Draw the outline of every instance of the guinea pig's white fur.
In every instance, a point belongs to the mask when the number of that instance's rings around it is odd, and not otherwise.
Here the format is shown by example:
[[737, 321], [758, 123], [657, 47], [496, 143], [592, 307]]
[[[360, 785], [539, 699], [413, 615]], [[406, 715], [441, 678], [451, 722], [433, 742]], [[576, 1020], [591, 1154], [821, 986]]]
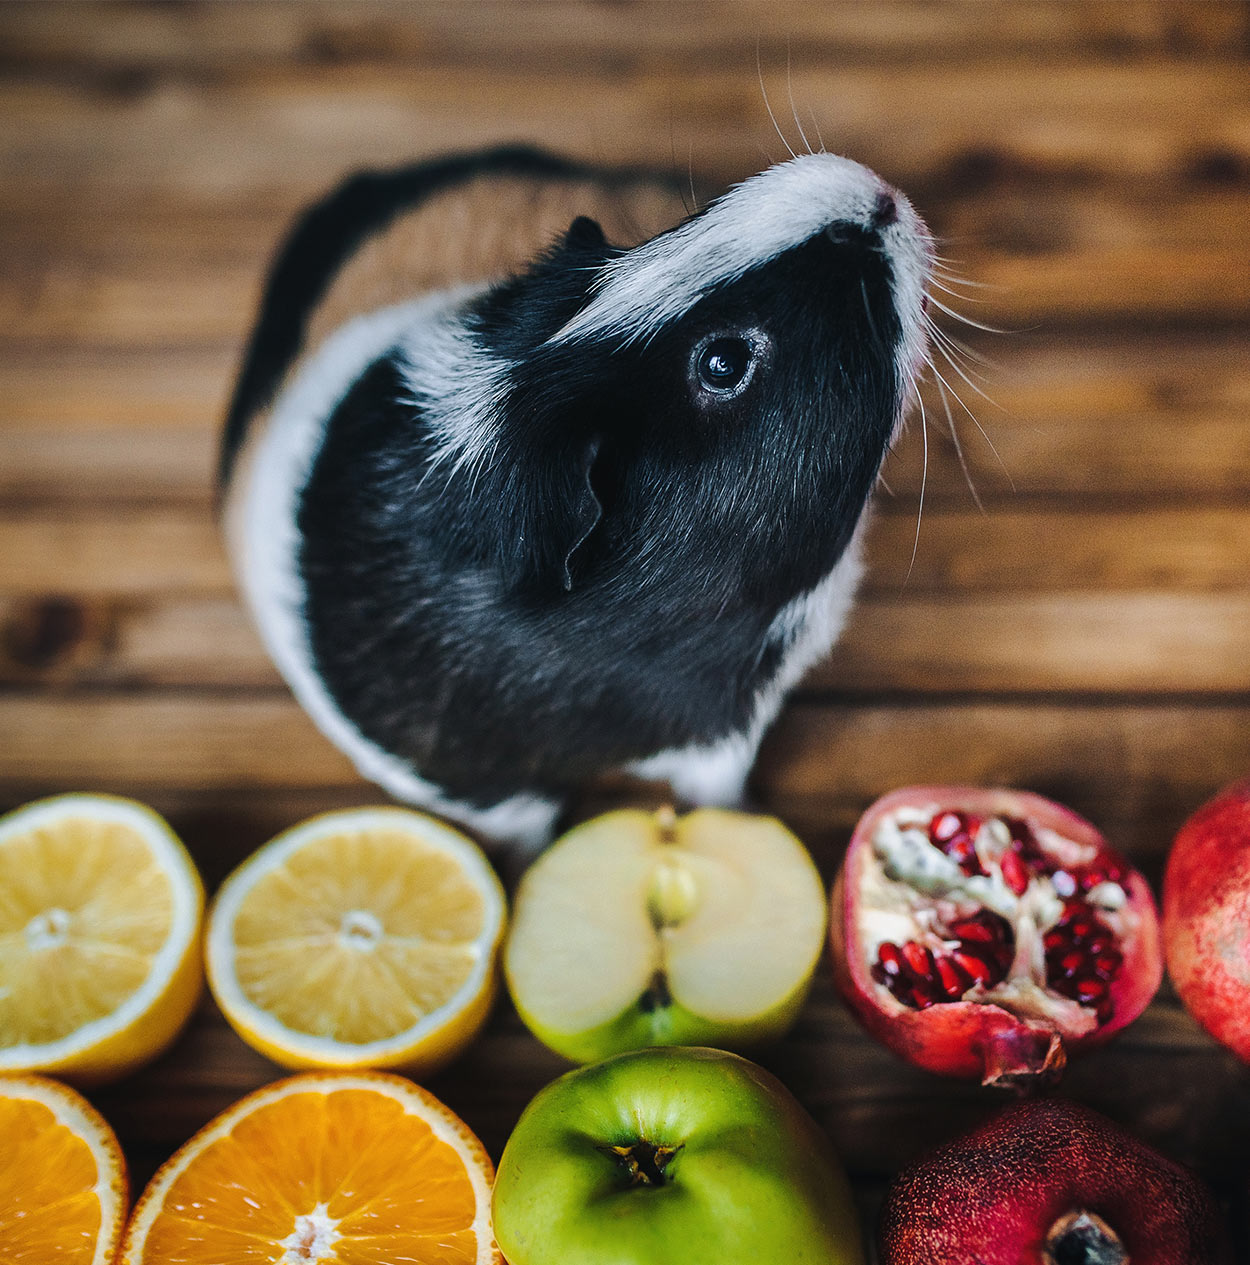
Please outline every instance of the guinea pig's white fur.
[[[628, 250], [602, 253], [592, 234], [570, 230], [568, 251], [588, 250], [596, 262], [580, 303], [550, 300], [561, 320], [516, 354], [506, 312], [493, 342], [467, 316], [500, 303], [498, 285], [526, 263], [505, 250], [498, 270], [480, 259], [441, 271], [428, 255], [402, 301], [368, 305], [380, 295], [396, 299], [395, 284], [370, 284], [354, 299], [342, 294], [355, 264], [411, 213], [423, 218], [422, 249], [439, 252], [439, 224], [454, 224], [462, 191], [475, 190], [471, 238], [506, 231], [491, 224], [491, 182], [534, 182], [527, 203], [554, 189], [542, 212], [567, 222], [588, 209], [602, 220], [613, 199], [630, 198], [641, 217], [662, 215], [661, 185], [564, 167], [554, 160], [507, 152], [453, 161], [430, 192], [416, 167], [410, 204], [382, 209], [364, 199], [373, 223], [347, 232], [331, 253], [324, 278], [297, 298], [304, 310], [268, 303], [232, 410], [224, 455], [227, 537], [239, 582], [268, 651], [307, 713], [364, 775], [400, 799], [452, 818], [490, 837], [535, 846], [550, 837], [566, 789], [545, 772], [533, 788], [496, 770], [508, 791], [489, 802], [448, 791], [411, 758], [362, 733], [361, 717], [379, 703], [358, 702], [353, 718], [329, 685], [313, 644], [310, 586], [319, 585], [323, 609], [332, 610], [334, 583], [309, 564], [304, 532], [323, 508], [310, 481], [335, 424], [367, 425], [379, 405], [363, 393], [360, 422], [331, 422], [369, 374], [389, 356], [400, 405], [420, 414], [429, 442], [410, 479], [466, 498], [507, 474], [510, 394], [530, 358], [586, 348], [642, 354], [694, 310], [822, 233], [861, 232], [885, 260], [896, 325], [888, 371], [894, 378], [877, 391], [893, 411], [859, 463], [874, 472], [909, 403], [925, 353], [923, 298], [932, 256], [928, 233], [905, 200], [859, 164], [826, 154], [805, 156], [753, 176], [698, 214]], [[681, 799], [695, 803], [737, 803], [759, 744], [789, 688], [830, 647], [844, 622], [859, 576], [863, 500], [843, 512], [836, 559], [767, 617], [758, 652], [772, 654], [735, 729], [636, 753], [614, 766], [637, 775], [668, 779]], [[540, 642], [547, 630], [542, 612], [582, 586], [574, 561], [605, 513], [595, 494], [553, 556], [564, 583], [530, 588], [530, 562], [522, 559], [525, 625]], [[472, 567], [455, 575], [447, 601], [469, 612], [480, 589], [483, 611], [498, 609], [511, 589], [492, 580], [489, 548], [477, 558]], [[402, 567], [396, 577], [395, 620], [454, 629], [457, 618], [417, 585], [408, 593]], [[542, 745], [543, 726], [560, 727], [558, 659], [548, 694], [531, 680], [500, 688], [535, 692], [535, 745]], [[312, 257], [298, 233], [271, 279], [271, 296], [298, 292], [300, 255]], [[366, 489], [374, 519], [390, 514], [387, 488], [406, 489], [392, 456], [378, 465], [377, 487]], [[581, 607], [580, 624], [551, 623], [552, 637], [578, 626], [593, 637], [595, 607]], [[437, 646], [460, 675], [473, 672], [444, 632]], [[583, 476], [589, 486], [598, 438], [591, 442]], [[863, 318], [873, 328], [873, 313], [865, 287]], [[353, 571], [367, 573], [372, 560], [354, 557]], [[406, 255], [389, 273], [415, 270]], [[511, 519], [501, 519], [501, 535], [517, 535]], [[505, 197], [496, 216], [517, 214]], [[386, 259], [370, 264], [377, 275], [389, 272]], [[361, 643], [361, 659], [384, 652]], [[466, 522], [494, 521], [477, 510]], [[545, 659], [520, 674], [540, 675]], [[389, 680], [407, 681], [398, 664]]]

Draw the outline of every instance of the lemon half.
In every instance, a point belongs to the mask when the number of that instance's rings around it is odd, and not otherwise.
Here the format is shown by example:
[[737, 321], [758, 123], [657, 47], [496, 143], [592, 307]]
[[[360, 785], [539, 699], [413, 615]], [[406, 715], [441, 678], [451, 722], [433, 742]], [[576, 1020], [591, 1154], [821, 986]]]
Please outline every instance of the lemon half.
[[86, 1085], [117, 1078], [153, 1058], [173, 1040], [193, 1011], [203, 984], [199, 941], [204, 896], [199, 876], [184, 848], [161, 817], [139, 803], [119, 798], [81, 794], [38, 801], [0, 818], [0, 1072], [45, 1071]]
[[472, 1040], [485, 1021], [497, 989], [497, 958], [506, 918], [504, 890], [484, 854], [468, 837], [424, 814], [396, 807], [331, 812], [300, 824], [269, 842], [227, 879], [210, 910], [207, 937], [208, 984], [227, 1019], [243, 1039], [282, 1066], [293, 1068], [396, 1068], [427, 1073], [450, 1059]]

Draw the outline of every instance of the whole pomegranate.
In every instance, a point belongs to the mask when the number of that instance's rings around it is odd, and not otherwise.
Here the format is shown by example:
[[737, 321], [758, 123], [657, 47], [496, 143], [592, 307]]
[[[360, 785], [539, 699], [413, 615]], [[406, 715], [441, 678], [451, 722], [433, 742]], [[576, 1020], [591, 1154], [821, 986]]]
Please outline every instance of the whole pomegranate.
[[1180, 830], [1168, 860], [1163, 889], [1163, 934], [1168, 971], [1185, 1006], [1204, 1028], [1244, 1060], [1250, 1063], [1250, 780], [1230, 787], [1197, 811]]
[[942, 1147], [899, 1175], [886, 1195], [879, 1226], [880, 1265], [1134, 1265], [1221, 1265], [1232, 1260], [1225, 1230], [1212, 1196], [1190, 1171], [1172, 1162], [1094, 1112], [1064, 1101], [1041, 1099], [1016, 1104], [976, 1131]]
[[854, 833], [832, 895], [831, 935], [835, 978], [840, 991], [871, 1033], [904, 1058], [936, 1073], [1028, 1088], [1050, 1081], [1063, 1069], [1068, 1052], [1101, 1043], [1140, 1014], [1157, 991], [1163, 973], [1157, 912], [1149, 887], [1090, 823], [1059, 804], [1027, 792], [959, 787], [911, 787], [887, 795], [868, 808]]

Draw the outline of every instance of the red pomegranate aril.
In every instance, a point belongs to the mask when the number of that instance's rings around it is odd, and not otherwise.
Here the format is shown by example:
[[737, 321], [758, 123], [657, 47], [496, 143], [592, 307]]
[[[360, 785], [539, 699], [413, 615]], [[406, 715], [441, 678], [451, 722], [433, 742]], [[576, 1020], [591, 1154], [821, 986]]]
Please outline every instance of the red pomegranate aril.
[[985, 873], [976, 854], [975, 839], [981, 823], [977, 818], [955, 812], [939, 813], [929, 825], [929, 837], [932, 843], [957, 862], [964, 873], [971, 875], [981, 875]]
[[890, 977], [898, 977], [904, 970], [903, 958], [898, 946], [890, 942], [883, 942], [880, 946], [878, 952], [878, 962], [884, 973]]
[[1098, 978], [1108, 981], [1112, 979], [1122, 965], [1122, 956], [1116, 951], [1111, 951], [1099, 955], [1094, 959], [1093, 966], [1094, 971]]
[[1082, 891], [1086, 892], [1103, 882], [1122, 883], [1127, 872], [1126, 865], [1108, 852], [1101, 858], [1082, 872], [1079, 878], [1079, 883]]
[[1001, 859], [1000, 866], [1003, 879], [1010, 890], [1018, 896], [1023, 895], [1028, 886], [1030, 876], [1027, 867], [1019, 855], [1014, 852], [1006, 852]]
[[1083, 1004], [1087, 1004], [1099, 1001], [1106, 995], [1107, 987], [1106, 982], [1093, 978], [1082, 978], [1075, 982], [1075, 998]]
[[954, 1000], [962, 996], [973, 985], [973, 980], [967, 971], [951, 958], [944, 956], [936, 957], [936, 968], [940, 982], [948, 1000]]
[[1079, 945], [1086, 941], [1095, 931], [1095, 921], [1091, 916], [1081, 915], [1072, 919], [1066, 923], [1067, 937], [1071, 943]]
[[934, 969], [933, 956], [928, 948], [914, 941], [910, 941], [902, 946], [902, 955], [908, 967], [918, 976], [925, 978], [931, 977]]
[[988, 910], [982, 910], [973, 916], [959, 919], [950, 924], [950, 930], [953, 937], [968, 943], [994, 945], [1006, 944], [1011, 938], [1010, 926], [1002, 917]]
[[992, 945], [999, 942], [999, 936], [994, 928], [981, 921], [969, 919], [953, 923], [950, 928], [952, 936], [966, 943]]
[[1065, 977], [1072, 977], [1086, 966], [1088, 959], [1084, 953], [1072, 951], [1060, 957], [1058, 964], [1059, 969]]
[[971, 952], [957, 952], [952, 955], [952, 960], [969, 975], [974, 983], [985, 985], [993, 980], [995, 972], [990, 964], [981, 957]]
[[968, 833], [968, 821], [962, 814], [955, 812], [944, 812], [935, 816], [930, 825], [929, 831], [930, 837], [936, 844], [946, 843], [960, 833]]

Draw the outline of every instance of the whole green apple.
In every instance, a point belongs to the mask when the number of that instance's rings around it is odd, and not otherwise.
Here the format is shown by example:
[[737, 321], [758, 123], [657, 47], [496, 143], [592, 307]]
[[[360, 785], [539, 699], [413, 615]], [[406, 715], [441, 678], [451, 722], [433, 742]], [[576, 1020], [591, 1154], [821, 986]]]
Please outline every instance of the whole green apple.
[[777, 1078], [740, 1056], [697, 1046], [637, 1050], [571, 1071], [542, 1090], [526, 1108], [503, 1152], [494, 1188], [493, 1211], [496, 1240], [511, 1265], [862, 1265], [861, 1239], [846, 1180], [824, 1134]]
[[530, 867], [518, 888], [504, 958], [505, 977], [518, 1014], [539, 1039], [569, 1059], [585, 1063], [644, 1046], [701, 1045], [745, 1049], [781, 1036], [798, 1016], [823, 946], [828, 908], [820, 875], [802, 843], [774, 817], [704, 808], [679, 817], [670, 810], [610, 812], [579, 825], [555, 843]]

